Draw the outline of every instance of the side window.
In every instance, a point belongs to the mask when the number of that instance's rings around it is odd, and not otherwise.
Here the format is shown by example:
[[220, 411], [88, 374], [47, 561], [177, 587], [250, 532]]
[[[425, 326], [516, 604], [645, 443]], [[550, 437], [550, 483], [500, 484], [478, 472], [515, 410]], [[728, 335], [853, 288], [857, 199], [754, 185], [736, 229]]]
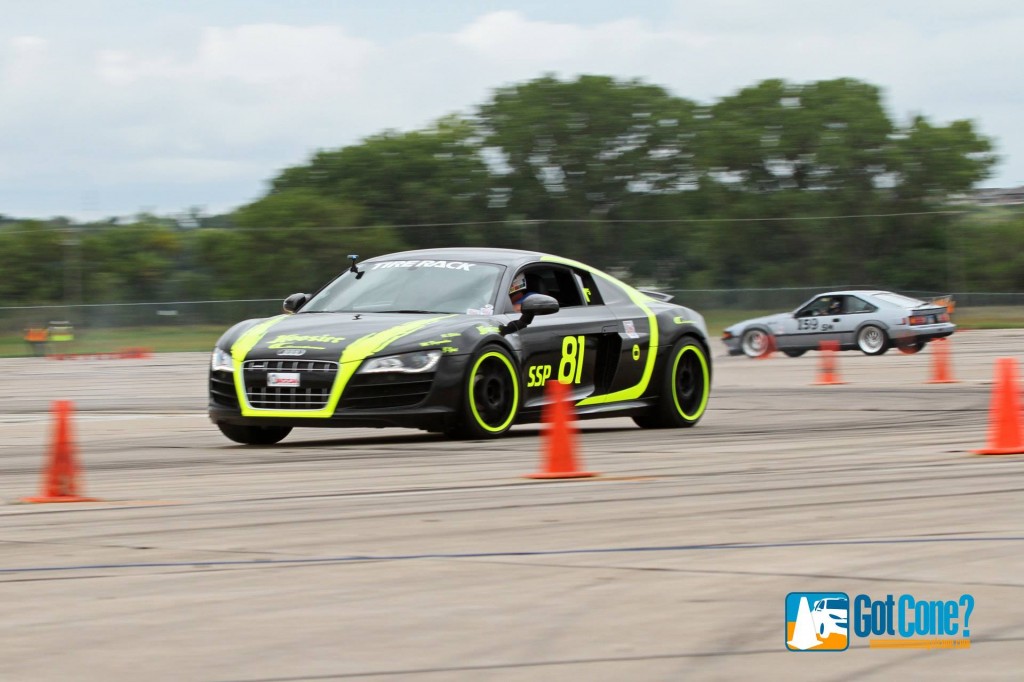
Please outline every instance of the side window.
[[583, 270], [572, 270], [579, 289], [582, 291], [586, 304], [591, 306], [598, 305], [603, 305], [604, 301], [591, 273]]
[[816, 299], [804, 307], [797, 313], [797, 317], [802, 317], [819, 316], [825, 314], [832, 299], [830, 296], [824, 296]]
[[631, 302], [626, 293], [620, 287], [609, 281], [601, 277], [593, 278], [593, 282], [596, 284], [596, 288], [604, 304], [609, 305], [621, 304]]
[[577, 276], [570, 269], [560, 266], [529, 266], [523, 270], [526, 280], [527, 292], [551, 296], [557, 300], [561, 308], [584, 306], [583, 293]]
[[852, 314], [874, 312], [877, 308], [871, 304], [864, 300], [854, 296], [848, 296], [846, 305], [847, 307], [846, 312]]

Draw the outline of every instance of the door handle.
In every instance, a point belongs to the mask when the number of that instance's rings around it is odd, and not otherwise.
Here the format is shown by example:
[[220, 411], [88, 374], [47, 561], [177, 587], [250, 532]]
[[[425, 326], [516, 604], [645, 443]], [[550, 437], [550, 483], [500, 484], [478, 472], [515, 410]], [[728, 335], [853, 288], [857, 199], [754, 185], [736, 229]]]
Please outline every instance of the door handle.
[[840, 320], [840, 318], [833, 318], [832, 322], [839, 322]]
[[602, 328], [602, 333], [613, 333], [618, 331], [618, 325], [607, 325]]

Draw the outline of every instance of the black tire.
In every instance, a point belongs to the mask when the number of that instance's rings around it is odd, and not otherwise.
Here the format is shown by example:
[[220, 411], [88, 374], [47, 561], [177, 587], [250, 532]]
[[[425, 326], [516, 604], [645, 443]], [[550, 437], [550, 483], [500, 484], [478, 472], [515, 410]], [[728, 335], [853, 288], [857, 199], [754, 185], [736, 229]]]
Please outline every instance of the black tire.
[[711, 368], [707, 353], [703, 346], [693, 337], [684, 337], [674, 345], [666, 359], [659, 389], [659, 402], [651, 414], [634, 417], [634, 423], [643, 428], [688, 428], [696, 425], [705, 412], [710, 394]]
[[752, 358], [762, 357], [771, 352], [774, 347], [774, 340], [770, 334], [764, 330], [759, 328], [755, 328], [745, 331], [741, 338], [741, 348], [744, 354]]
[[520, 405], [522, 392], [519, 377], [519, 370], [512, 356], [502, 346], [490, 345], [483, 348], [473, 356], [468, 366], [464, 387], [464, 395], [456, 422], [444, 432], [450, 437], [466, 439], [483, 439], [500, 437], [509, 430], [514, 422]]
[[927, 342], [918, 340], [913, 342], [897, 344], [897, 349], [904, 354], [915, 354], [921, 351], [925, 346]]
[[789, 357], [796, 358], [803, 355], [808, 351], [805, 349], [786, 349], [782, 352]]
[[256, 426], [240, 425], [218, 422], [217, 425], [221, 432], [229, 439], [235, 442], [248, 445], [273, 445], [284, 439], [291, 431], [293, 427], [279, 426]]
[[868, 324], [858, 330], [856, 338], [857, 346], [865, 355], [874, 356], [885, 354], [889, 348], [889, 341], [886, 332], [876, 325]]

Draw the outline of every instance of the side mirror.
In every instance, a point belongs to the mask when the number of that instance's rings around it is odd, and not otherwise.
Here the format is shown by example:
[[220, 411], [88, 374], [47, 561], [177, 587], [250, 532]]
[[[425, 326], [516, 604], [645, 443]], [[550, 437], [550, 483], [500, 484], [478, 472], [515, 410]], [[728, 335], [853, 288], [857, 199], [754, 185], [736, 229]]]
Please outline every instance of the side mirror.
[[528, 314], [532, 316], [537, 315], [546, 315], [558, 312], [560, 308], [558, 301], [553, 297], [545, 295], [536, 294], [526, 298], [522, 303], [521, 310], [524, 315]]
[[310, 298], [309, 294], [301, 293], [296, 293], [287, 297], [284, 301], [282, 306], [284, 313], [292, 314], [298, 311]]
[[521, 305], [522, 317], [499, 327], [499, 333], [505, 335], [519, 331], [530, 325], [536, 315], [546, 315], [556, 313], [560, 308], [556, 299], [546, 295], [535, 294], [526, 298]]

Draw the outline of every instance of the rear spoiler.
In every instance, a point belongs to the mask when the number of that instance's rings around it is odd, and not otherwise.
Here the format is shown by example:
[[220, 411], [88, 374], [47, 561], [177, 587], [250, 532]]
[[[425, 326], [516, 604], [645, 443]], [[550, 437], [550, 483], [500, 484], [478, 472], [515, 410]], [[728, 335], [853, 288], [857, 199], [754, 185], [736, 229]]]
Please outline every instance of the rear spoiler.
[[953, 294], [932, 298], [929, 302], [933, 304], [945, 307], [950, 315], [955, 311], [955, 303]]
[[663, 302], [669, 302], [673, 297], [673, 295], [662, 292], [644, 289], [639, 289], [640, 292], [650, 297]]

